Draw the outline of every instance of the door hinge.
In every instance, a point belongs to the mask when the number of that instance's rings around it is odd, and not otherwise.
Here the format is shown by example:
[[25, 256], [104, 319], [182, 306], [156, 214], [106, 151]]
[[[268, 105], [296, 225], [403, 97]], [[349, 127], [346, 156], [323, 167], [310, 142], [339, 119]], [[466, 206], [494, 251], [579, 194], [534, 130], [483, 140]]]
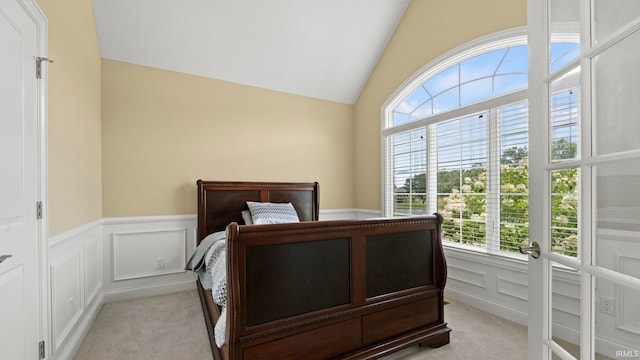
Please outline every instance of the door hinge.
[[42, 201], [38, 201], [37, 204], [37, 219], [42, 219], [43, 213], [43, 206]]
[[37, 79], [41, 79], [42, 67], [42, 63], [43, 61], [51, 63], [53, 63], [53, 60], [51, 60], [48, 58], [40, 57], [36, 57], [36, 77]]
[[44, 359], [46, 357], [45, 350], [45, 341], [40, 341], [39, 344], [39, 359]]

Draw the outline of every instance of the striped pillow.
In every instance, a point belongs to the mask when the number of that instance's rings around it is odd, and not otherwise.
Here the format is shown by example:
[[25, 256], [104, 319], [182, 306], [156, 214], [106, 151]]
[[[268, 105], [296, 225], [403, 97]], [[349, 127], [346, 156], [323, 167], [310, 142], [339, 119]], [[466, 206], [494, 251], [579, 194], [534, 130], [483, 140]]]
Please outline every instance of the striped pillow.
[[249, 202], [247, 204], [254, 224], [269, 224], [286, 223], [299, 222], [299, 218], [295, 209], [291, 203], [281, 203], [259, 202]]

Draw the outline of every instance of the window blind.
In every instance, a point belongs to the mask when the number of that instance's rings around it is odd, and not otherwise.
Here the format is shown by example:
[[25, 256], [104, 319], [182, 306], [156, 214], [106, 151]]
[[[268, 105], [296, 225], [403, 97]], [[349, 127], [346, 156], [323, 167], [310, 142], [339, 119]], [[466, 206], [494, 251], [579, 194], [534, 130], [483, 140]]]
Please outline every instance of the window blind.
[[486, 190], [488, 149], [487, 128], [488, 112], [483, 112], [478, 114], [439, 123], [434, 125], [437, 135], [432, 137], [431, 147], [437, 152], [437, 172], [434, 179], [437, 190], [437, 211], [442, 214], [445, 220], [442, 227], [444, 240], [468, 244], [485, 248], [486, 242]]
[[426, 128], [420, 128], [413, 130], [396, 134], [389, 137], [390, 158], [392, 165], [392, 176], [391, 183], [386, 186], [392, 190], [391, 210], [394, 216], [426, 214], [426, 158], [427, 154], [426, 141]]
[[499, 152], [499, 225], [500, 250], [514, 252], [518, 251], [520, 246], [528, 245], [529, 241], [528, 230], [528, 205], [529, 201], [528, 186], [529, 174], [528, 169], [528, 105], [527, 100], [513, 104], [501, 107], [497, 111], [499, 125], [495, 128], [498, 132]]
[[528, 106], [526, 100], [407, 131], [387, 136], [388, 172], [393, 174], [386, 185], [392, 195], [390, 203], [394, 216], [418, 215], [437, 211], [444, 216], [443, 231], [443, 240], [485, 248], [489, 251], [517, 251], [520, 246], [528, 243]]

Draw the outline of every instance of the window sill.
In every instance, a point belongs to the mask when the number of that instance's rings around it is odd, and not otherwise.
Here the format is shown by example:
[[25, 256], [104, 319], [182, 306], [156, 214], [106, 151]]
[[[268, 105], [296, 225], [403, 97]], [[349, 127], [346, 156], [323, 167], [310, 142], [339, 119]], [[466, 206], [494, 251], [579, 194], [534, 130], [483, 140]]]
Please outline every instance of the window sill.
[[462, 244], [446, 242], [443, 241], [443, 247], [446, 252], [453, 252], [457, 256], [470, 258], [471, 260], [480, 261], [494, 266], [514, 268], [521, 270], [527, 268], [528, 260], [528, 256], [523, 254], [506, 252], [502, 251], [496, 252], [487, 252], [485, 249], [481, 249], [473, 246]]

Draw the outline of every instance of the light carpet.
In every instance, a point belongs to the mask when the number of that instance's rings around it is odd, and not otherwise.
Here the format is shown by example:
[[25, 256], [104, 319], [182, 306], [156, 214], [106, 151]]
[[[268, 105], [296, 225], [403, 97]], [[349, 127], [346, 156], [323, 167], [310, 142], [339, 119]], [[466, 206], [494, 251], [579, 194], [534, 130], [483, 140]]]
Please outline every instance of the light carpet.
[[[161, 360], [186, 359], [208, 359], [212, 358], [206, 329], [197, 291], [193, 290], [163, 295], [104, 304], [76, 356], [75, 360], [146, 359]], [[436, 349], [413, 346], [383, 358], [387, 360], [412, 359], [508, 359], [512, 360], [527, 359], [527, 329], [523, 326], [454, 301], [445, 306], [445, 319], [452, 330], [450, 344]]]

